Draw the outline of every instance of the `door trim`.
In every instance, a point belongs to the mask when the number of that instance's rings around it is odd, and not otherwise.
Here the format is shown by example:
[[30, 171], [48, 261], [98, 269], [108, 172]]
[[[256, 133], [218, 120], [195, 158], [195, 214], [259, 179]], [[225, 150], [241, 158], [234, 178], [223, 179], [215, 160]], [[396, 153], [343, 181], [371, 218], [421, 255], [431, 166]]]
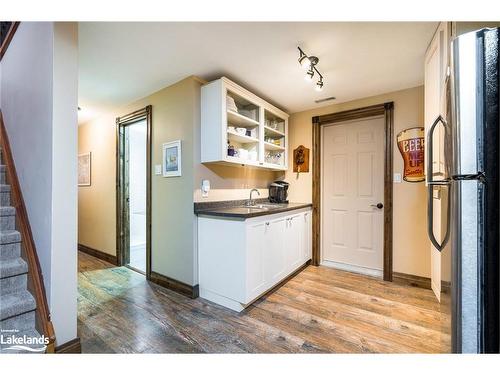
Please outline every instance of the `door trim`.
[[146, 271], [145, 275], [147, 280], [151, 280], [151, 190], [152, 168], [152, 106], [149, 105], [141, 109], [133, 112], [121, 117], [116, 117], [116, 224], [117, 266], [124, 266], [124, 245], [122, 233], [123, 220], [122, 215], [124, 199], [120, 183], [122, 178], [120, 155], [120, 129], [142, 120], [146, 120], [147, 136], [146, 143], [146, 171], [147, 175], [146, 182]]
[[394, 102], [389, 102], [376, 105], [345, 111], [312, 117], [312, 140], [313, 148], [312, 152], [313, 186], [312, 198], [313, 204], [313, 215], [312, 219], [313, 235], [312, 264], [317, 266], [320, 265], [321, 221], [321, 127], [325, 125], [330, 125], [335, 123], [383, 115], [385, 132], [384, 143], [384, 246], [383, 253], [384, 257], [383, 266], [383, 279], [386, 281], [392, 281], [393, 275], [393, 186], [392, 180], [393, 170], [394, 108]]

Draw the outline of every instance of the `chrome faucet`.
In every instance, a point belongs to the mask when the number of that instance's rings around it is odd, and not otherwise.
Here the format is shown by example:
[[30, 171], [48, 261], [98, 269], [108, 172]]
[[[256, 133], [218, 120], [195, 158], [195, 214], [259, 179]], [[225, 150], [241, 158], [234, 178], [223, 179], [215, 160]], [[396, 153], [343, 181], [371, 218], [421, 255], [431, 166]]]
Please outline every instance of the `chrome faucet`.
[[248, 206], [253, 206], [255, 205], [255, 201], [252, 199], [252, 195], [254, 191], [255, 192], [260, 196], [260, 192], [256, 189], [255, 188], [250, 191], [250, 196], [245, 205]]

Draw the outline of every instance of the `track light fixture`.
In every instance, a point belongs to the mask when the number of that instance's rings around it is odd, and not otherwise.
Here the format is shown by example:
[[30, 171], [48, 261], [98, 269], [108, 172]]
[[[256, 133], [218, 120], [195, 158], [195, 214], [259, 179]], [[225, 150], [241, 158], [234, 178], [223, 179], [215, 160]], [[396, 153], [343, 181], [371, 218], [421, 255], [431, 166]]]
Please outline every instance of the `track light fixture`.
[[319, 78], [316, 84], [316, 91], [322, 91], [324, 83], [323, 82], [323, 76], [318, 70], [316, 66], [319, 62], [319, 58], [315, 56], [309, 56], [299, 47], [297, 47], [300, 54], [298, 60], [299, 64], [301, 65], [303, 69], [307, 70], [305, 78], [308, 83], [312, 81], [316, 72]]

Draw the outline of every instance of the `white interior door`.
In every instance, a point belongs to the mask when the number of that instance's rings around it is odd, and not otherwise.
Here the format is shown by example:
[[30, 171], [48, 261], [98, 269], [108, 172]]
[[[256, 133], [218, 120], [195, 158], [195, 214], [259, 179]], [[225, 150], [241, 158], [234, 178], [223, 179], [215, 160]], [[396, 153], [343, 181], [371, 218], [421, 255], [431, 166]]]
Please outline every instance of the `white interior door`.
[[379, 117], [341, 123], [322, 127], [322, 169], [321, 252], [322, 264], [372, 275], [381, 276], [383, 272], [383, 208], [376, 208], [377, 203], [384, 204], [384, 161], [383, 157], [384, 119]]

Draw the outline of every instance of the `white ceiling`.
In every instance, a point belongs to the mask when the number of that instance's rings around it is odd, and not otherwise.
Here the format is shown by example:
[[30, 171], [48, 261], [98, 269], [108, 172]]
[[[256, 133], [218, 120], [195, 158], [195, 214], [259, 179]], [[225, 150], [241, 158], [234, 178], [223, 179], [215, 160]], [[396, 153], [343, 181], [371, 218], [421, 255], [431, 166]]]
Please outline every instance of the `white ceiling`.
[[[389, 23], [348, 22], [314, 23], [124, 23], [97, 22], [79, 24], [79, 86], [80, 124], [117, 106], [127, 104], [191, 75], [210, 80], [225, 75], [290, 113], [334, 103], [338, 103], [420, 85], [423, 83], [423, 61], [425, 50], [437, 26], [435, 22]], [[304, 72], [297, 62], [298, 54], [297, 45], [301, 46], [306, 53], [320, 57], [318, 68], [325, 78], [324, 90], [320, 93], [314, 91], [314, 83], [304, 81]], [[313, 100], [335, 95], [336, 101], [318, 104]]]

